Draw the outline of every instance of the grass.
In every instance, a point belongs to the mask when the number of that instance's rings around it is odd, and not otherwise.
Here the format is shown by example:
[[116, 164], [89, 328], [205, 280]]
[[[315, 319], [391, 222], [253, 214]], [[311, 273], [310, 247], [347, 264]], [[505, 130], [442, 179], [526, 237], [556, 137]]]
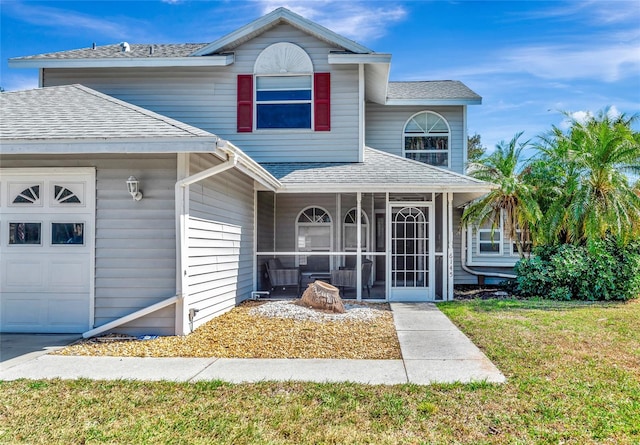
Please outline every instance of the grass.
[[182, 443], [285, 444], [301, 443], [346, 444], [448, 444], [452, 443], [495, 444], [639, 444], [640, 439], [640, 302], [597, 304], [510, 300], [472, 300], [441, 304], [440, 308], [473, 339], [509, 378], [504, 386], [485, 383], [420, 386], [413, 385], [377, 386], [350, 384], [272, 383], [233, 385], [220, 382], [184, 383], [115, 381], [30, 381], [0, 382], [0, 443]]

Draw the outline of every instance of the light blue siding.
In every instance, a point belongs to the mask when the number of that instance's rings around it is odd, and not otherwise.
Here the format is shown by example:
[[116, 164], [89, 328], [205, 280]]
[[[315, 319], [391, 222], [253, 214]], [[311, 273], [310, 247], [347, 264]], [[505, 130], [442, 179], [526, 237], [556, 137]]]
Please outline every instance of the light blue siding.
[[385, 106], [367, 102], [366, 109], [365, 142], [367, 146], [403, 156], [403, 130], [408, 119], [413, 115], [421, 111], [433, 111], [441, 115], [448, 121], [451, 132], [450, 148], [451, 158], [450, 170], [460, 173], [464, 173], [463, 157], [464, 143], [464, 108], [460, 106], [427, 107], [423, 106]]
[[[358, 67], [354, 65], [328, 65], [328, 55], [330, 51], [339, 50], [293, 27], [283, 24], [272, 29], [235, 49], [235, 63], [227, 67], [74, 69], [45, 69], [43, 77], [44, 86], [79, 83], [123, 100], [206, 130], [232, 142], [258, 162], [309, 161], [322, 161], [339, 162], [358, 161]], [[271, 44], [282, 41], [294, 42], [305, 50], [312, 59], [315, 72], [331, 72], [331, 131], [316, 132], [311, 130], [262, 130], [249, 133], [236, 133], [237, 74], [252, 74], [256, 58], [262, 50]]]

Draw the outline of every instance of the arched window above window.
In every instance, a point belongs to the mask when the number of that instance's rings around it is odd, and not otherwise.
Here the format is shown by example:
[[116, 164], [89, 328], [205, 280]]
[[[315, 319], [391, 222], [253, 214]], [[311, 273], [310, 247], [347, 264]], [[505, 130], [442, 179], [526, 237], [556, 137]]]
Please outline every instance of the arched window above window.
[[317, 131], [330, 131], [330, 73], [314, 73], [313, 62], [304, 49], [292, 43], [286, 42], [279, 42], [266, 47], [258, 56], [255, 62], [253, 74], [238, 74], [238, 87], [237, 132], [251, 132], [255, 130], [311, 129]]
[[[343, 222], [343, 246], [345, 251], [352, 251], [357, 249], [357, 208], [353, 208], [345, 214]], [[369, 236], [369, 221], [365, 212], [361, 210], [361, 246], [364, 251], [367, 251]]]
[[[301, 211], [296, 220], [296, 250], [300, 252], [328, 252], [332, 251], [333, 241], [333, 226], [331, 217], [325, 209], [318, 207], [308, 207]], [[303, 265], [312, 270], [329, 271], [331, 266], [331, 259], [327, 256], [309, 256], [308, 261], [306, 256], [298, 256], [299, 265]]]
[[403, 133], [403, 148], [405, 157], [432, 165], [444, 167], [450, 167], [450, 128], [448, 123], [444, 117], [432, 111], [423, 111], [412, 116], [405, 125]]
[[254, 74], [258, 75], [297, 74], [305, 74], [309, 75], [313, 73], [313, 64], [308, 54], [300, 47], [294, 44], [286, 42], [279, 42], [269, 46], [262, 51], [256, 60], [254, 67]]
[[327, 211], [319, 207], [309, 207], [300, 213], [297, 221], [298, 223], [307, 224], [331, 224], [331, 218]]

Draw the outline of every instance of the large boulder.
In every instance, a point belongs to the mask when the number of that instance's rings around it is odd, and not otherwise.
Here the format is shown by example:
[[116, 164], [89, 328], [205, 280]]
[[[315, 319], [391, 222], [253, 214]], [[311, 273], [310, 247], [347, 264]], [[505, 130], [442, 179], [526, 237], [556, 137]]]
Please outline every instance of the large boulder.
[[330, 312], [337, 313], [344, 313], [345, 309], [337, 287], [325, 282], [317, 280], [317, 281], [310, 283], [304, 292], [300, 301], [300, 305]]

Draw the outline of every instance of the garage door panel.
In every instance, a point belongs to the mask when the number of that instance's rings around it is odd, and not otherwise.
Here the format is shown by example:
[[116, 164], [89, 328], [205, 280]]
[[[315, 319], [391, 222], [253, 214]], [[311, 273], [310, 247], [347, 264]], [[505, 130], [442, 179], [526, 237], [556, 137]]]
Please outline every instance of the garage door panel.
[[2, 284], [2, 290], [12, 291], [41, 289], [44, 288], [46, 273], [46, 264], [43, 258], [15, 259], [10, 255], [2, 255], [5, 257]]
[[89, 329], [88, 323], [89, 315], [89, 306], [85, 294], [81, 294], [74, 297], [68, 296], [58, 296], [58, 298], [47, 300], [46, 315], [47, 319], [46, 322], [49, 326], [63, 328], [81, 328], [83, 331]]
[[89, 304], [85, 293], [75, 295], [66, 293], [59, 294], [45, 293], [38, 294], [12, 293], [3, 294], [3, 298], [0, 308], [3, 332], [56, 333], [76, 333], [85, 331], [89, 329]]
[[9, 328], [13, 326], [22, 327], [26, 328], [38, 326], [41, 324], [42, 304], [42, 300], [35, 298], [29, 298], [22, 295], [8, 294], [3, 296], [2, 307], [2, 316], [3, 326]]
[[51, 262], [49, 269], [49, 289], [59, 291], [65, 290], [70, 291], [76, 290], [79, 291], [89, 291], [87, 263], [86, 259], [81, 257], [75, 260]]

